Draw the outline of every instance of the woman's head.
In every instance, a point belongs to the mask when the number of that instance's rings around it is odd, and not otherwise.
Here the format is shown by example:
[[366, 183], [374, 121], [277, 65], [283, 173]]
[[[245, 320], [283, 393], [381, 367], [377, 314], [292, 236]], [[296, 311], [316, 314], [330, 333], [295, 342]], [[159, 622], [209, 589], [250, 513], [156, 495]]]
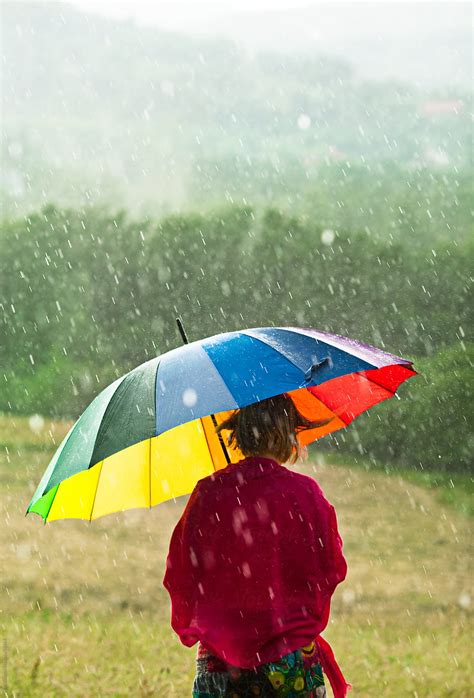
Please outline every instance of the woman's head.
[[272, 458], [281, 463], [289, 461], [294, 462], [305, 453], [305, 449], [298, 443], [297, 433], [303, 429], [316, 428], [324, 425], [332, 420], [310, 421], [298, 412], [291, 398], [283, 394], [250, 405], [237, 410], [226, 420], [217, 427], [216, 431], [228, 430], [230, 432], [228, 441], [229, 445], [235, 445], [246, 456], [258, 455]]

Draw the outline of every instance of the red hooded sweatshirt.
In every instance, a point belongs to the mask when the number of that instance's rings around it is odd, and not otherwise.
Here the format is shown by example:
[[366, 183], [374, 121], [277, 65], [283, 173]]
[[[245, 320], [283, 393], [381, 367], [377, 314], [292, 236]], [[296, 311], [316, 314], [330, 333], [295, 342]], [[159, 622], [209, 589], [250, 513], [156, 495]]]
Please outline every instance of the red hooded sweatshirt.
[[347, 566], [342, 550], [343, 544], [338, 531], [336, 513], [313, 478], [290, 470], [269, 458], [249, 457], [203, 479], [198, 482], [172, 535], [163, 583], [170, 595], [172, 604], [171, 625], [184, 645], [191, 646], [199, 641], [213, 654], [234, 666], [250, 668], [276, 660], [316, 639], [323, 668], [331, 684], [335, 698], [344, 698], [350, 685], [345, 681], [328, 643], [319, 636], [328, 623], [331, 597], [337, 585], [346, 578]]

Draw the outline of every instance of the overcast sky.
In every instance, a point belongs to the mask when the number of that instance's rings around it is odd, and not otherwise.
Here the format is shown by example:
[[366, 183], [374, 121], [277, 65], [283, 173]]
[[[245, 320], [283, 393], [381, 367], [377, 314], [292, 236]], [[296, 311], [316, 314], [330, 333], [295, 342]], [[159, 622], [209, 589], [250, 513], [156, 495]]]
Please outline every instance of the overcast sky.
[[[471, 59], [472, 43], [472, 4], [463, 0], [283, 0], [61, 0], [32, 0], [38, 4], [60, 7], [64, 1], [81, 11], [102, 15], [112, 20], [127, 20], [139, 25], [153, 25], [162, 30], [205, 39], [223, 38], [238, 42], [240, 48], [250, 52], [273, 51], [290, 54], [317, 53], [349, 61], [359, 77], [366, 79], [397, 79], [428, 87], [443, 84], [470, 86], [472, 81]], [[0, 0], [5, 4], [30, 4], [25, 0]]]
[[[211, 17], [217, 14], [224, 14], [228, 12], [258, 12], [264, 10], [276, 10], [301, 8], [323, 4], [338, 5], [337, 0], [333, 0], [329, 3], [325, 0], [217, 0], [211, 2], [196, 0], [174, 0], [173, 2], [156, 0], [66, 0], [85, 10], [96, 12], [112, 17], [133, 18], [138, 22], [149, 23], [165, 26], [170, 22], [174, 27], [181, 18], [187, 26], [191, 16], [198, 17], [202, 20], [207, 16]], [[391, 0], [390, 4], [403, 4], [411, 0]], [[344, 0], [356, 4], [365, 0]], [[453, 4], [453, 0], [443, 0], [447, 4]], [[378, 0], [377, 4], [382, 5], [384, 0]], [[423, 3], [431, 0], [417, 0]]]

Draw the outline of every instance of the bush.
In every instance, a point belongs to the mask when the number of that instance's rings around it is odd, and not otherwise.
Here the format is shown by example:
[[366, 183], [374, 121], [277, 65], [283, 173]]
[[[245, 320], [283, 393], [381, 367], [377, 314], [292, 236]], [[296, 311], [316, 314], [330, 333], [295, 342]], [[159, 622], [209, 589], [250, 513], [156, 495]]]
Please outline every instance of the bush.
[[401, 385], [398, 392], [400, 399], [394, 398], [381, 403], [359, 418], [343, 432], [337, 432], [327, 439], [330, 450], [335, 448], [342, 453], [356, 453], [385, 463], [392, 462], [424, 469], [451, 470], [471, 470], [474, 447], [474, 433], [470, 427], [474, 423], [473, 404], [472, 368], [474, 361], [474, 343], [454, 345], [433, 357], [414, 360], [414, 367], [420, 374]]

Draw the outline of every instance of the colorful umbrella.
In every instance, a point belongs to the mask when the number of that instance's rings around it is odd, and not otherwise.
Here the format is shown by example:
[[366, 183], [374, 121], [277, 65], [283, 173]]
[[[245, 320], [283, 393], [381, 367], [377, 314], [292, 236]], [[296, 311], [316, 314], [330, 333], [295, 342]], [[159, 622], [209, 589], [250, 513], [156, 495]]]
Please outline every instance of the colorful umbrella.
[[392, 397], [400, 384], [416, 373], [410, 361], [348, 338], [312, 329], [268, 327], [225, 333], [184, 345], [144, 363], [106, 387], [91, 403], [72, 427], [52, 458], [27, 509], [42, 516], [45, 522], [65, 518], [96, 519], [107, 514], [133, 508], [150, 507], [169, 499], [190, 493], [198, 480], [242, 457], [241, 453], [226, 448], [215, 432], [215, 424], [223, 420], [233, 410], [282, 393], [288, 393], [300, 413], [313, 421], [331, 419], [323, 426], [303, 432], [298, 436], [302, 444], [308, 444], [349, 424], [360, 414], [382, 400]]

